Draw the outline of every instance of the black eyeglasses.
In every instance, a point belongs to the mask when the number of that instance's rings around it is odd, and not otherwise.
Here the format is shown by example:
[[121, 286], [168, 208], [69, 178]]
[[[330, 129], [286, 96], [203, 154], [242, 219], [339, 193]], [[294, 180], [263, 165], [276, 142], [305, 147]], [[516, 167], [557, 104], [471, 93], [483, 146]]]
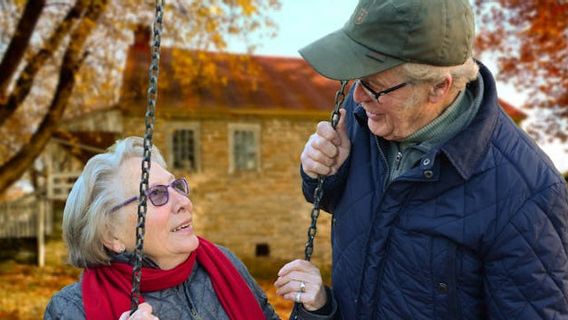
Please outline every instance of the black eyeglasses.
[[402, 88], [409, 84], [406, 82], [401, 83], [397, 85], [378, 92], [377, 92], [365, 81], [360, 79], [356, 81], [358, 82], [357, 83], [363, 86], [363, 87], [366, 91], [368, 93], [373, 97], [374, 97], [377, 102], [381, 102], [379, 100], [381, 96], [385, 95], [394, 91], [401, 88]]
[[[146, 195], [152, 204], [157, 207], [165, 205], [169, 200], [169, 195], [168, 188], [170, 187], [181, 195], [188, 196], [190, 192], [190, 189], [188, 183], [185, 178], [180, 178], [173, 181], [168, 185], [157, 185], [153, 186], [146, 191]], [[138, 199], [138, 195], [133, 197], [120, 204], [116, 206], [111, 209], [111, 213], [116, 211]]]

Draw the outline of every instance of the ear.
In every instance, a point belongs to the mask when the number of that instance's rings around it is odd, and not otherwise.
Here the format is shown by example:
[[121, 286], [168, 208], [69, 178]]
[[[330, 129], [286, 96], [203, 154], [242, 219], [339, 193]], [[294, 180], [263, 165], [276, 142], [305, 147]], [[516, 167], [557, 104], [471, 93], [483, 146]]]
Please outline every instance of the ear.
[[443, 80], [435, 84], [430, 90], [428, 98], [431, 103], [437, 103], [446, 99], [448, 94], [449, 93], [453, 83], [453, 79], [450, 74], [446, 74]]
[[103, 240], [103, 245], [108, 249], [116, 253], [122, 253], [126, 251], [126, 247], [124, 243], [119, 239], [114, 237], [108, 237]]

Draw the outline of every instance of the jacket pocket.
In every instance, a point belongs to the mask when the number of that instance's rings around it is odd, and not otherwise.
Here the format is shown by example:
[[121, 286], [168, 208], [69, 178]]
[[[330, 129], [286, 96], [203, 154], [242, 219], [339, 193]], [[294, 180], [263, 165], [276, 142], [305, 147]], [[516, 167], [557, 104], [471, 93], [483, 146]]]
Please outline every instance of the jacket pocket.
[[453, 320], [462, 318], [461, 313], [458, 294], [457, 277], [457, 253], [458, 249], [456, 244], [444, 238], [434, 238], [432, 241], [432, 271], [433, 279], [432, 283], [433, 287], [432, 290], [433, 294], [435, 319]]

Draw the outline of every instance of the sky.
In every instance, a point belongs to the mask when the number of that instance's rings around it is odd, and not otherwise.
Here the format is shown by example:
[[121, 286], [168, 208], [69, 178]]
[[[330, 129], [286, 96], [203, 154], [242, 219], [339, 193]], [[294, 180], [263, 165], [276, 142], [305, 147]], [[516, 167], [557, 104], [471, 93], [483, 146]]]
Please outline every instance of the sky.
[[[276, 37], [269, 39], [265, 39], [260, 42], [255, 54], [263, 55], [300, 57], [298, 50], [323, 36], [340, 29], [349, 18], [358, 1], [354, 0], [311, 0], [307, 1], [297, 0], [281, 0], [281, 10], [269, 12], [269, 15], [274, 21], [278, 27]], [[568, 172], [568, 154], [561, 149], [568, 149], [568, 145], [552, 144], [540, 145], [550, 157], [561, 172]], [[497, 89], [500, 96], [514, 106], [519, 106], [523, 104], [525, 97], [523, 93], [519, 92], [510, 85], [498, 82]], [[244, 48], [236, 41], [229, 43], [229, 51], [238, 52], [243, 52]], [[494, 75], [499, 71], [495, 64], [486, 60], [484, 62]]]

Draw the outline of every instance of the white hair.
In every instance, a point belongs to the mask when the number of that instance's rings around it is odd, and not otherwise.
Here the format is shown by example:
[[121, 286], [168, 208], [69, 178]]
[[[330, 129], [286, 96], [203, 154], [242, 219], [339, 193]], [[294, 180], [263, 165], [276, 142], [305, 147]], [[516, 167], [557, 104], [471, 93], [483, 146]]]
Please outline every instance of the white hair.
[[[123, 183], [117, 178], [121, 164], [130, 157], [143, 157], [143, 139], [139, 137], [129, 137], [118, 141], [105, 152], [92, 157], [87, 163], [83, 171], [77, 180], [68, 196], [64, 209], [62, 226], [63, 232], [63, 237], [69, 252], [69, 262], [76, 267], [110, 264], [110, 257], [103, 244], [104, 238], [109, 232], [114, 217], [111, 213], [112, 208], [125, 200], [121, 191]], [[165, 168], [166, 164], [158, 149], [153, 145], [151, 152], [151, 161]]]
[[403, 71], [409, 79], [409, 80], [418, 82], [422, 81], [436, 83], [441, 82], [447, 74], [451, 75], [453, 81], [452, 86], [450, 89], [453, 93], [464, 89], [468, 82], [475, 80], [477, 78], [479, 71], [479, 67], [471, 57], [470, 57], [461, 65], [446, 67], [412, 63], [405, 63], [401, 65]]

